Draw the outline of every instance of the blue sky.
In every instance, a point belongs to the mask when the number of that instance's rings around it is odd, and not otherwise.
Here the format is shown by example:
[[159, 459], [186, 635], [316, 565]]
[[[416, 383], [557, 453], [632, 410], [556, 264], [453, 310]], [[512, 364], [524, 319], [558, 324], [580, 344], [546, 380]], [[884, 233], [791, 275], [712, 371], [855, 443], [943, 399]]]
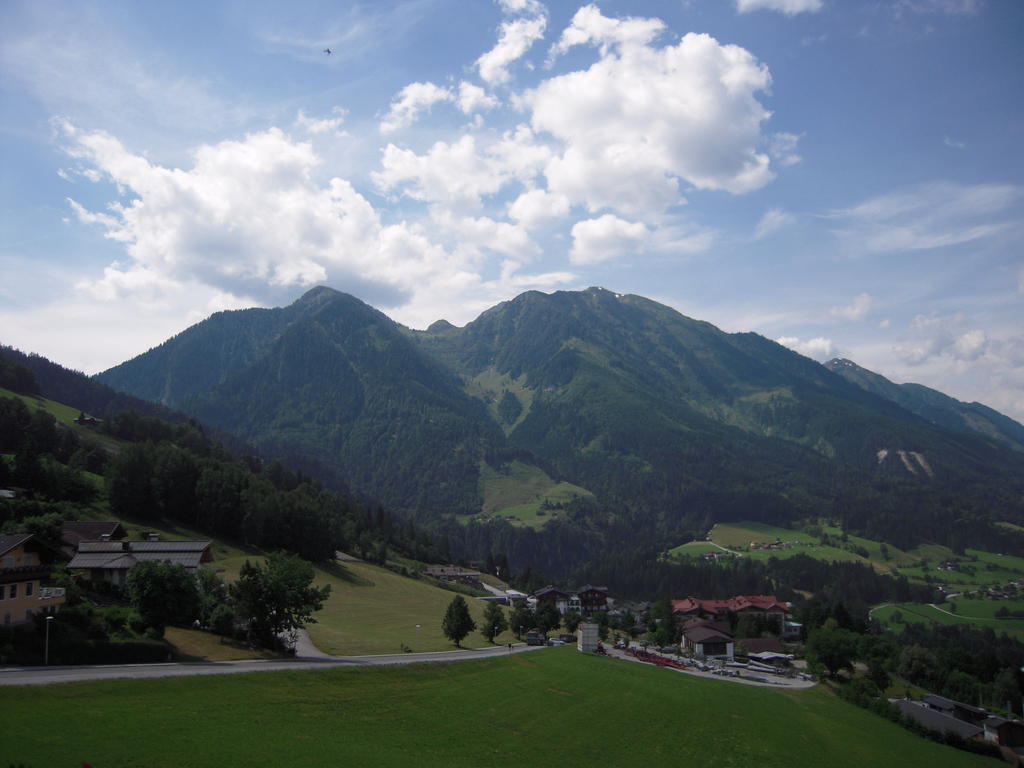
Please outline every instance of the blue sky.
[[900, 382], [913, 380], [1024, 419], [1024, 3], [1017, 0], [694, 0], [575, 3], [528, 0], [411, 0], [407, 2], [6, 2], [0, 15], [0, 341], [92, 373], [134, 356], [219, 309], [286, 305], [317, 283], [352, 293], [413, 328], [441, 318], [463, 325], [486, 308], [526, 290], [577, 289], [593, 285], [653, 298], [729, 331], [756, 331], [819, 360], [841, 355]]

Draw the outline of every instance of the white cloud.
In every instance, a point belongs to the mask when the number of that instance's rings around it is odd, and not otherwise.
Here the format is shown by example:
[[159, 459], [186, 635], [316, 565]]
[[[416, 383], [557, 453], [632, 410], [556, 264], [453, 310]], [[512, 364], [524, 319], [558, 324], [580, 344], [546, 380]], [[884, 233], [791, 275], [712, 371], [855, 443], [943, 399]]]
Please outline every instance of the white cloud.
[[835, 306], [830, 309], [830, 315], [833, 317], [853, 321], [859, 321], [864, 319], [870, 310], [873, 302], [871, 296], [867, 293], [861, 293], [854, 298], [851, 304], [844, 306]]
[[596, 212], [606, 207], [636, 218], [655, 216], [669, 206], [684, 202], [678, 189], [681, 180], [699, 189], [725, 190], [736, 194], [759, 188], [772, 180], [768, 156], [757, 151], [762, 139], [760, 128], [770, 115], [755, 97], [770, 86], [769, 70], [740, 46], [722, 45], [709, 35], [687, 34], [678, 44], [659, 47], [652, 44], [665, 27], [658, 19], [608, 19], [593, 4], [579, 10], [553, 50], [557, 54], [582, 44], [598, 46], [601, 58], [588, 69], [554, 77], [524, 95], [523, 101], [531, 110], [531, 124], [537, 133], [546, 132], [564, 143], [564, 152], [550, 161], [546, 171], [548, 189]]
[[568, 215], [569, 211], [569, 202], [564, 196], [550, 193], [541, 189], [535, 189], [524, 192], [510, 204], [508, 211], [510, 217], [518, 222], [528, 229], [535, 229]]
[[499, 39], [494, 48], [479, 57], [476, 63], [481, 79], [492, 86], [507, 83], [511, 78], [509, 67], [529, 50], [536, 41], [542, 39], [547, 25], [546, 13], [540, 3], [502, 3], [506, 12], [527, 12], [530, 16], [502, 22]]
[[771, 135], [768, 140], [768, 151], [770, 156], [782, 166], [790, 166], [799, 163], [802, 159], [796, 152], [798, 142], [802, 138], [802, 134], [795, 134], [783, 132], [779, 132]]
[[836, 353], [832, 340], [824, 337], [818, 337], [802, 340], [797, 337], [779, 337], [774, 341], [808, 357], [821, 361], [834, 357]]
[[780, 12], [787, 15], [793, 15], [805, 12], [818, 12], [823, 6], [822, 0], [735, 0], [738, 13], [746, 13], [758, 10], [768, 10]]
[[571, 264], [586, 265], [600, 263], [626, 254], [641, 251], [650, 233], [641, 222], [629, 222], [610, 214], [605, 214], [599, 218], [580, 221], [572, 227], [573, 246], [569, 256]]
[[477, 152], [476, 139], [467, 133], [453, 143], [436, 142], [424, 156], [390, 144], [384, 150], [381, 171], [371, 174], [375, 184], [383, 193], [398, 190], [412, 199], [437, 204], [454, 211], [472, 211], [481, 207], [481, 197], [495, 193], [509, 180], [509, 172], [498, 162]]
[[833, 212], [827, 216], [844, 222], [846, 228], [838, 230], [837, 234], [849, 240], [867, 252], [876, 253], [927, 250], [965, 243], [990, 237], [1007, 229], [1013, 223], [1004, 216], [1011, 204], [1021, 197], [1024, 187], [1006, 184], [979, 184], [973, 186], [949, 183], [934, 183], [903, 192], [887, 194], [866, 201], [852, 208]]
[[960, 141], [954, 140], [947, 136], [945, 136], [943, 140], [944, 145], [950, 148], [958, 149], [962, 150], [967, 148], [967, 146], [964, 142]]
[[324, 118], [312, 118], [308, 116], [301, 110], [297, 113], [295, 124], [298, 128], [312, 134], [334, 133], [342, 136], [346, 135], [341, 128], [345, 120], [345, 111], [338, 107], [334, 107], [332, 113], [336, 117]]
[[494, 97], [488, 94], [480, 87], [466, 81], [461, 81], [459, 85], [459, 91], [457, 99], [457, 104], [462, 113], [469, 114], [483, 110], [493, 109], [499, 105], [499, 101]]
[[101, 227], [105, 236], [124, 245], [128, 259], [108, 265], [101, 277], [81, 282], [79, 287], [104, 300], [177, 291], [198, 283], [222, 294], [264, 302], [295, 296], [296, 290], [326, 281], [344, 287], [365, 299], [386, 306], [397, 306], [429, 284], [463, 280], [473, 267], [428, 240], [421, 231], [406, 224], [384, 226], [372, 206], [345, 179], [333, 178], [324, 185], [313, 181], [313, 172], [320, 161], [310, 144], [292, 140], [277, 128], [197, 149], [191, 170], [163, 168], [127, 151], [118, 140], [104, 133], [74, 133], [68, 151], [81, 162], [90, 164], [125, 191], [130, 199], [111, 202], [106, 212], [93, 212], [72, 201], [72, 207], [81, 222]]
[[991, 344], [985, 330], [969, 327], [970, 320], [962, 314], [944, 315], [930, 314], [916, 316], [911, 323], [909, 338], [894, 347], [894, 351], [903, 362], [915, 366], [923, 364], [934, 358], [944, 358], [948, 361], [962, 364], [975, 361], [988, 353]]
[[388, 134], [410, 125], [416, 121], [421, 113], [427, 110], [434, 104], [441, 101], [450, 101], [454, 98], [452, 93], [449, 89], [440, 87], [430, 82], [414, 82], [404, 87], [393, 100], [388, 113], [380, 124], [380, 130], [382, 134]]
[[756, 226], [753, 238], [757, 240], [761, 239], [779, 230], [792, 225], [795, 221], [795, 217], [790, 213], [778, 208], [771, 208], [764, 213]]

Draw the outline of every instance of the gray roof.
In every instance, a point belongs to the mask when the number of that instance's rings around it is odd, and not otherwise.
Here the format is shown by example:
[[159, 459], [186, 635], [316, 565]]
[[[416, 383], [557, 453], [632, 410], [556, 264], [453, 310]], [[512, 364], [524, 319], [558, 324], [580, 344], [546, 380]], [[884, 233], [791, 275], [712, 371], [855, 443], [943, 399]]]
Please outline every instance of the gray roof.
[[0, 536], [0, 554], [3, 554], [19, 546], [32, 537], [32, 534], [5, 534]]
[[695, 643], [718, 642], [734, 642], [731, 636], [707, 627], [698, 627], [686, 631], [683, 636], [688, 640]]
[[109, 552], [129, 551], [134, 553], [141, 552], [201, 552], [209, 548], [212, 543], [208, 540], [185, 540], [181, 541], [161, 540], [151, 541], [80, 541], [78, 547], [78, 553]]
[[903, 715], [914, 720], [927, 729], [941, 733], [950, 731], [964, 739], [970, 739], [982, 734], [983, 729], [970, 723], [951, 717], [931, 708], [909, 700], [901, 699], [894, 702]]
[[150, 541], [83, 541], [79, 543], [78, 552], [68, 565], [70, 569], [86, 569], [122, 570], [129, 569], [138, 563], [148, 561], [168, 562], [181, 565], [190, 569], [197, 568], [211, 545], [211, 541]]

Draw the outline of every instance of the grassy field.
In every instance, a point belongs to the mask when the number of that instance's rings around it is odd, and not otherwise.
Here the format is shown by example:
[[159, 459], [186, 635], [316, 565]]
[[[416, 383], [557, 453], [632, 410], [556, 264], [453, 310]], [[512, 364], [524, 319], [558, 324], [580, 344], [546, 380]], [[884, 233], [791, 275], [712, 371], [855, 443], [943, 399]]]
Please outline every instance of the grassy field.
[[565, 503], [577, 496], [591, 496], [590, 491], [566, 482], [556, 482], [541, 470], [514, 460], [498, 470], [485, 463], [481, 465], [480, 481], [484, 499], [483, 513], [487, 515], [497, 515], [509, 518], [515, 523], [527, 526], [538, 527], [563, 513], [558, 509], [543, 510], [542, 505], [545, 500], [553, 504]]
[[40, 397], [20, 394], [0, 387], [0, 397], [15, 398], [22, 400], [28, 407], [31, 412], [40, 409], [53, 415], [58, 422], [70, 428], [82, 436], [86, 436], [102, 446], [110, 450], [118, 451], [122, 443], [115, 438], [101, 433], [90, 427], [78, 425], [74, 421], [80, 414], [79, 410], [55, 401]]
[[[316, 614], [317, 623], [306, 626], [311, 638], [320, 650], [333, 655], [363, 655], [401, 652], [403, 645], [415, 652], [450, 650], [455, 648], [440, 630], [445, 610], [456, 594], [423, 581], [404, 577], [380, 566], [350, 562], [316, 566], [314, 585], [331, 585], [331, 594], [323, 609]], [[214, 564], [225, 569], [223, 575], [229, 582], [237, 578], [239, 569], [246, 558], [256, 560], [252, 555], [218, 559]], [[468, 648], [489, 647], [489, 643], [475, 630], [461, 644]], [[479, 626], [486, 603], [467, 596], [470, 611]], [[507, 633], [496, 638], [499, 644], [513, 640], [512, 633]]]
[[[0, 719], [4, 724], [5, 761], [30, 768], [76, 766], [85, 761], [97, 768], [243, 766], [248, 768], [327, 765], [452, 767], [545, 765], [561, 762], [626, 766], [695, 763], [717, 766], [781, 768], [900, 766], [904, 768], [991, 766], [997, 763], [924, 740], [823, 690], [779, 691], [695, 678], [658, 668], [578, 653], [562, 647], [500, 659], [444, 665], [356, 668], [139, 681], [113, 681], [21, 688], [2, 697]], [[43, 724], [59, 724], [59, 733]]]
[[[1006, 619], [988, 618], [984, 615], [990, 610], [993, 614], [1000, 606], [1006, 606], [1009, 610], [1020, 609], [1024, 603], [1017, 601], [966, 601], [954, 600], [955, 612], [950, 603], [942, 604], [937, 608], [928, 604], [916, 603], [896, 604], [878, 608], [872, 612], [872, 616], [888, 628], [898, 632], [901, 624], [916, 623], [925, 623], [949, 625], [963, 624], [979, 628], [990, 628], [999, 633], [1024, 641], [1024, 619]], [[992, 605], [991, 609], [982, 607]]]

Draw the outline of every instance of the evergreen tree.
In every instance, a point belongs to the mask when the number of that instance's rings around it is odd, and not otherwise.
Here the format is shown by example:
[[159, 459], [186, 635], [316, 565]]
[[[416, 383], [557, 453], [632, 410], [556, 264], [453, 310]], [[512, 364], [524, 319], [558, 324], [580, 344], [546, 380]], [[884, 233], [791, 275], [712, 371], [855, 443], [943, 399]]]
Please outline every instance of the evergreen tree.
[[520, 639], [523, 632], [531, 629], [534, 625], [535, 620], [533, 612], [524, 602], [514, 607], [510, 617], [510, 627], [515, 634], [516, 638]]
[[489, 602], [485, 610], [483, 624], [481, 628], [481, 633], [489, 642], [493, 643], [496, 637], [508, 629], [508, 621], [502, 608], [497, 602]]
[[447, 608], [442, 623], [442, 630], [445, 636], [453, 642], [457, 647], [461, 647], [460, 643], [468, 634], [476, 628], [475, 623], [470, 615], [465, 599], [460, 595], [456, 595]]

